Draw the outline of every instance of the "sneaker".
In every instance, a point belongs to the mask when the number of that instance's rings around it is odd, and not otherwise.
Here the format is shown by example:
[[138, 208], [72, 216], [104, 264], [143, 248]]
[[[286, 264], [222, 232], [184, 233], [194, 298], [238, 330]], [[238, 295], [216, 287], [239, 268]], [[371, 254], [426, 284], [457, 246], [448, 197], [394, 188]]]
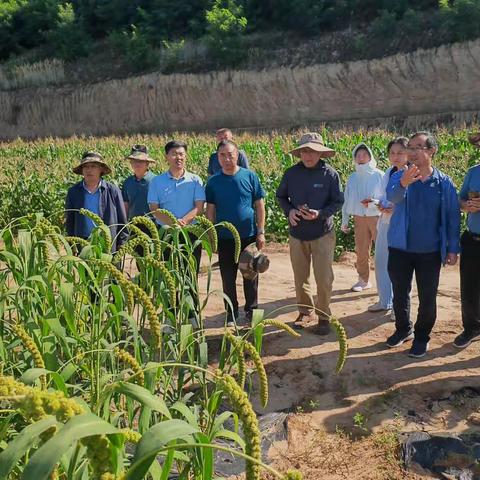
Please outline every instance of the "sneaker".
[[330, 323], [328, 320], [320, 320], [319, 318], [318, 324], [312, 329], [313, 333], [317, 333], [316, 334], [321, 336], [325, 336], [329, 334], [331, 330]]
[[351, 287], [351, 290], [355, 292], [360, 292], [364, 290], [370, 289], [372, 285], [371, 284], [370, 282], [366, 282], [360, 279], [358, 282]]
[[390, 316], [390, 320], [393, 322], [396, 322], [396, 316], [394, 310], [392, 309]]
[[401, 345], [405, 342], [413, 339], [415, 337], [414, 336], [413, 332], [407, 333], [401, 333], [397, 331], [395, 331], [386, 341], [387, 345], [389, 348], [393, 348]]
[[453, 343], [454, 347], [459, 348], [459, 349], [464, 348], [470, 345], [471, 342], [475, 340], [480, 339], [480, 331], [476, 331], [478, 332], [470, 332], [472, 333], [463, 332], [454, 339]]
[[235, 314], [235, 317], [234, 317], [229, 313], [227, 316], [226, 326], [229, 327], [234, 327], [239, 322], [240, 318], [238, 314], [239, 313]]
[[389, 311], [392, 309], [389, 307], [385, 307], [379, 302], [369, 306], [368, 309], [369, 312], [376, 312]]
[[425, 356], [429, 346], [428, 342], [421, 341], [414, 339], [410, 350], [408, 356], [414, 358], [421, 358]]

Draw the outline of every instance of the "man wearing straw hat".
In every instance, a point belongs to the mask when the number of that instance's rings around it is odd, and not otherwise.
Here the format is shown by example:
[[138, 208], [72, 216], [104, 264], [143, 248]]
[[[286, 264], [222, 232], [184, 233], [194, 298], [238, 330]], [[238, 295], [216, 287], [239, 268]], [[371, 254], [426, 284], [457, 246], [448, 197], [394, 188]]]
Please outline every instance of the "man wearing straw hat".
[[128, 177], [124, 182], [122, 188], [122, 193], [127, 215], [129, 221], [136, 216], [142, 216], [150, 212], [150, 209], [147, 200], [148, 191], [150, 183], [155, 176], [148, 168], [156, 162], [148, 155], [148, 148], [144, 145], [134, 145], [131, 150], [130, 154], [125, 158], [129, 161], [134, 174]]
[[67, 235], [80, 237], [85, 239], [89, 237], [95, 226], [94, 222], [89, 218], [80, 214], [79, 209], [84, 208], [100, 216], [106, 225], [110, 228], [113, 241], [112, 250], [116, 251], [127, 239], [127, 231], [123, 228], [127, 220], [125, 209], [120, 189], [113, 184], [104, 180], [103, 176], [111, 173], [111, 169], [105, 162], [102, 156], [98, 152], [89, 151], [83, 154], [80, 164], [73, 168], [73, 173], [84, 176], [82, 180], [68, 189], [65, 206], [66, 212], [66, 227]]
[[[306, 133], [301, 137], [298, 147], [289, 152], [301, 160], [286, 171], [276, 192], [277, 199], [289, 222], [289, 235], [290, 256], [295, 279], [296, 299], [300, 313], [294, 323], [300, 328], [304, 322], [313, 319], [314, 311], [318, 317], [318, 323], [314, 331], [320, 335], [327, 335], [330, 331], [329, 318], [331, 312], [329, 307], [334, 276], [332, 267], [335, 245], [335, 235], [332, 216], [342, 208], [343, 196], [339, 174], [324, 159], [334, 156], [335, 151], [325, 146], [321, 135], [317, 133]], [[310, 267], [312, 263], [317, 289], [317, 298], [315, 304], [312, 296], [310, 286]]]
[[[480, 165], [478, 164], [469, 169], [464, 180], [459, 196], [461, 209], [467, 213], [467, 229], [463, 234], [461, 238], [460, 272], [461, 286], [462, 322], [464, 331], [456, 337], [453, 343], [456, 348], [466, 348], [472, 341], [480, 339], [480, 283], [478, 277], [480, 270]], [[469, 137], [470, 143], [480, 150], [480, 132]]]

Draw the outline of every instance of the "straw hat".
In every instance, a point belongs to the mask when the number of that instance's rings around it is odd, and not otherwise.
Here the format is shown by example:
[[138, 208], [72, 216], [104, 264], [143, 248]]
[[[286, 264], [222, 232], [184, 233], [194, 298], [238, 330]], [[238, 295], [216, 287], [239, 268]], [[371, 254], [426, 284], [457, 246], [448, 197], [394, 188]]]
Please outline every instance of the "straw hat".
[[335, 155], [335, 151], [325, 146], [323, 140], [322, 136], [318, 133], [310, 132], [303, 135], [299, 141], [297, 147], [290, 151], [291, 154], [297, 157], [300, 157], [300, 151], [305, 148], [309, 148], [320, 153], [322, 158], [328, 157], [332, 157]]
[[239, 269], [241, 273], [244, 278], [252, 280], [256, 277], [258, 273], [264, 273], [269, 267], [270, 262], [267, 256], [263, 254], [259, 251], [254, 243], [252, 243], [243, 250], [240, 256], [239, 261]]
[[83, 154], [80, 164], [72, 169], [73, 173], [81, 175], [83, 167], [87, 164], [93, 163], [101, 165], [103, 168], [103, 174], [107, 175], [111, 173], [111, 169], [105, 162], [101, 154], [93, 151], [88, 151]]
[[148, 156], [148, 150], [147, 146], [143, 145], [134, 145], [131, 149], [131, 151], [129, 155], [125, 157], [125, 159], [130, 160], [134, 160], [145, 161], [149, 163], [155, 163], [155, 160]]

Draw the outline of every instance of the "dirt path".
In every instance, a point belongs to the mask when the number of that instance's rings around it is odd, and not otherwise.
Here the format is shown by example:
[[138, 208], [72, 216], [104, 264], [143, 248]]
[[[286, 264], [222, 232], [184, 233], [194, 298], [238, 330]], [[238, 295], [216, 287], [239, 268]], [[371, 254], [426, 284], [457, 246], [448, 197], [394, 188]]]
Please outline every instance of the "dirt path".
[[[357, 424], [372, 431], [394, 420], [401, 423], [403, 430], [447, 431], [462, 431], [470, 428], [466, 419], [471, 410], [480, 407], [479, 399], [452, 392], [471, 386], [480, 386], [479, 342], [460, 352], [452, 346], [453, 339], [461, 330], [458, 268], [446, 268], [442, 270], [438, 303], [438, 319], [433, 332], [428, 355], [417, 361], [407, 356], [409, 344], [395, 349], [388, 349], [385, 344], [385, 338], [393, 332], [394, 325], [387, 315], [368, 313], [366, 307], [377, 300], [375, 288], [363, 293], [352, 293], [349, 288], [356, 278], [351, 256], [334, 266], [335, 276], [332, 310], [345, 326], [349, 340], [349, 355], [343, 372], [338, 375], [333, 374], [339, 348], [333, 333], [326, 337], [319, 337], [306, 328], [299, 339], [293, 338], [282, 332], [271, 332], [264, 341], [263, 357], [269, 377], [270, 399], [266, 412], [284, 410], [310, 412], [309, 419], [312, 425], [334, 433], [339, 426], [352, 432], [353, 418], [357, 413]], [[275, 246], [270, 248], [271, 269], [261, 277], [260, 290], [261, 307], [267, 313], [295, 303], [293, 276], [286, 246]], [[214, 328], [222, 326], [223, 319], [221, 298], [212, 298], [207, 308], [207, 327]], [[297, 311], [293, 308], [288, 312], [283, 310], [270, 316], [286, 322], [293, 322]], [[213, 274], [213, 286], [220, 289], [220, 276], [217, 269]], [[416, 316], [417, 298], [414, 289], [412, 311]], [[258, 412], [264, 413], [259, 404], [254, 403]], [[205, 275], [200, 284], [205, 285]], [[239, 274], [238, 285], [241, 292]]]

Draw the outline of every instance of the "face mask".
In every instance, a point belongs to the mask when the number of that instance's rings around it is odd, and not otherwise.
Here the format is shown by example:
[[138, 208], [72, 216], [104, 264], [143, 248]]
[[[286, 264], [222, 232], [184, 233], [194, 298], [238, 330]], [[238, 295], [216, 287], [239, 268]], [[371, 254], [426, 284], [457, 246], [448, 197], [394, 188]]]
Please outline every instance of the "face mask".
[[359, 164], [357, 163], [355, 164], [356, 172], [362, 175], [363, 174], [367, 173], [371, 170], [370, 161], [369, 163], [363, 164]]

